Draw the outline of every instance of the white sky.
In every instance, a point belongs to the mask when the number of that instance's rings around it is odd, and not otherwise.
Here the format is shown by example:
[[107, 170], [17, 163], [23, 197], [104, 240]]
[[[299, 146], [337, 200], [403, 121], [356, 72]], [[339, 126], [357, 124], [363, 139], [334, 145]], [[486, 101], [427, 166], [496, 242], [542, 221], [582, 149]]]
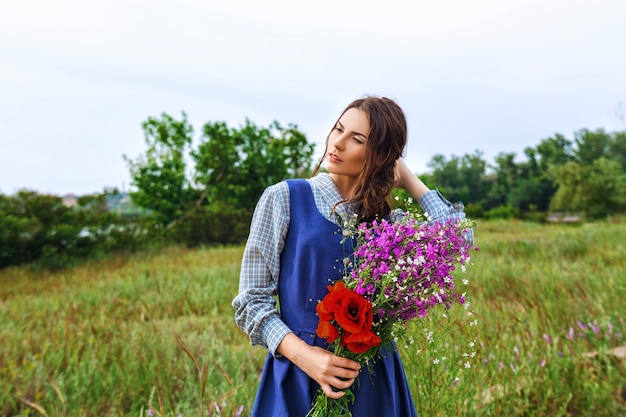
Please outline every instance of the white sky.
[[185, 110], [198, 136], [204, 122], [226, 121], [230, 127], [239, 127], [247, 118], [262, 127], [277, 119], [282, 125], [295, 122], [311, 141], [321, 144], [337, 116], [349, 102], [366, 94], [385, 95], [396, 99], [407, 115], [410, 139], [406, 158], [414, 171], [425, 172], [433, 154], [461, 155], [481, 150], [490, 164], [499, 152], [513, 152], [522, 157], [523, 149], [559, 132], [571, 138], [580, 128], [622, 130], [624, 120], [615, 114], [626, 101], [626, 0], [511, 1], [498, 0], [382, 1], [281, 1], [141, 0], [77, 1], [3, 0], [0, 6], [0, 193], [11, 194], [23, 188], [54, 194], [100, 192], [106, 187], [130, 188], [129, 170], [122, 156], [135, 158], [146, 150], [140, 123], [165, 111], [178, 119]]

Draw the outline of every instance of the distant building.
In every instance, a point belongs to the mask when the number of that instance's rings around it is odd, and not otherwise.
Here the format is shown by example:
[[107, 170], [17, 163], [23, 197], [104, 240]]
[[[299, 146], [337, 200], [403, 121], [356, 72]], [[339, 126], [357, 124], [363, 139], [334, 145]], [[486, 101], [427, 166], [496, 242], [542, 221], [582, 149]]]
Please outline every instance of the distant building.
[[69, 207], [73, 207], [77, 205], [77, 197], [73, 194], [69, 193], [71, 194], [66, 194], [66, 195], [62, 197], [62, 202], [64, 206]]

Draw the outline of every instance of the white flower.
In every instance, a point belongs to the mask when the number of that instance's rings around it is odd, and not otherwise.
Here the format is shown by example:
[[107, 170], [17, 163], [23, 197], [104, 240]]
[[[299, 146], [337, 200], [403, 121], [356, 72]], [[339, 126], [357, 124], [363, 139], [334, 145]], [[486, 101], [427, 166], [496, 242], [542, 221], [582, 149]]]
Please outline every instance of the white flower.
[[471, 368], [471, 364], [467, 361], [464, 365], [466, 369], [469, 368]]

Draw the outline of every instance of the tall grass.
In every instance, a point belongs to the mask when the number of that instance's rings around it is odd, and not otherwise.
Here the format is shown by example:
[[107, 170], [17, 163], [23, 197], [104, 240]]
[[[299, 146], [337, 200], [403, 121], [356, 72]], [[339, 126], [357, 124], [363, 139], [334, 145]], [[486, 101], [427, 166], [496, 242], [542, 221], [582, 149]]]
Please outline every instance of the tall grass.
[[[237, 290], [241, 247], [192, 250], [173, 248], [157, 254], [90, 263], [70, 270], [52, 273], [31, 273], [26, 267], [0, 270], [0, 416], [22, 415], [75, 416], [168, 416], [249, 416], [265, 355], [263, 349], [249, 346], [248, 339], [236, 329], [230, 302]], [[414, 326], [414, 343], [399, 347], [420, 416], [617, 416], [626, 413], [626, 361], [615, 348], [625, 344], [626, 254], [626, 223], [618, 221], [587, 224], [579, 226], [541, 225], [512, 221], [480, 222], [476, 230], [478, 250], [465, 276], [471, 308], [449, 311], [446, 318], [441, 317]], [[425, 331], [434, 335], [430, 342]]]

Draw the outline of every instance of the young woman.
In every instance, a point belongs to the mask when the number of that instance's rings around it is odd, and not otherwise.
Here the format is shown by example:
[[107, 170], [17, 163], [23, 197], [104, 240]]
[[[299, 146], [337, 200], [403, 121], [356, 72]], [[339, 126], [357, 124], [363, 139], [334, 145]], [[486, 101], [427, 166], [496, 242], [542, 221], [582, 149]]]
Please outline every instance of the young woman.
[[[340, 225], [356, 213], [361, 222], [394, 216], [388, 201], [393, 187], [406, 189], [428, 214], [432, 222], [465, 219], [461, 204], [455, 207], [436, 191], [431, 191], [406, 165], [401, 158], [407, 139], [407, 128], [403, 111], [394, 101], [387, 98], [367, 97], [352, 102], [340, 116], [327, 138], [325, 152], [316, 172], [325, 160], [328, 173], [320, 173], [307, 180], [287, 180], [266, 188], [258, 203], [252, 220], [249, 237], [243, 256], [238, 294], [233, 301], [237, 325], [250, 336], [251, 344], [261, 344], [269, 351], [251, 416], [268, 417], [303, 417], [309, 412], [318, 387], [330, 398], [338, 398], [344, 394], [342, 390], [354, 385], [355, 401], [350, 410], [354, 416], [408, 417], [417, 415], [400, 359], [395, 349], [391, 349], [374, 365], [374, 373], [362, 372], [359, 363], [331, 354], [324, 340], [316, 336], [317, 319], [315, 306], [327, 292], [326, 286], [341, 278], [346, 248], [341, 243]], [[279, 298], [280, 311], [276, 306], [275, 295]]]

